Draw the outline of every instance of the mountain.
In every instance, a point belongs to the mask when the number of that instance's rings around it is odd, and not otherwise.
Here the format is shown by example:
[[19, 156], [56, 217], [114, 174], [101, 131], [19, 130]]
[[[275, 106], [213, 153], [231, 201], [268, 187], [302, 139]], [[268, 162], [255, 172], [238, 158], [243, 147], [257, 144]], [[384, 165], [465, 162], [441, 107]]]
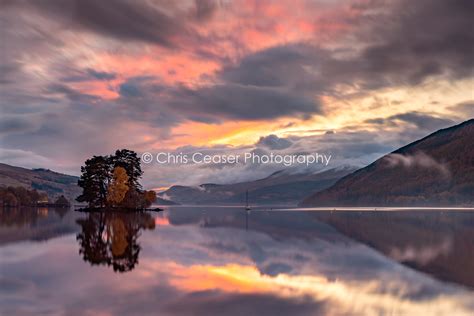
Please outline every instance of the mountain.
[[21, 186], [30, 189], [35, 189], [47, 193], [50, 198], [54, 198], [61, 195], [65, 196], [70, 200], [74, 200], [81, 193], [81, 189], [77, 185], [78, 177], [62, 174], [46, 169], [28, 169], [0, 163], [0, 186]]
[[171, 200], [165, 199], [162, 198], [157, 196], [155, 202], [153, 203], [157, 205], [164, 206], [178, 205], [180, 204]]
[[278, 171], [267, 177], [259, 180], [222, 185], [216, 184], [203, 184], [194, 187], [190, 186], [173, 186], [167, 190], [158, 194], [159, 197], [183, 204], [198, 204], [202, 205], [207, 204], [211, 205], [240, 204], [244, 204], [246, 200], [246, 193], [248, 189], [249, 204], [267, 204], [294, 205], [303, 198], [312, 192], [327, 188], [333, 184], [342, 177], [354, 171], [357, 168], [349, 166], [345, 166], [310, 174], [292, 173], [288, 170]]
[[452, 127], [440, 130], [424, 138], [403, 147], [381, 158], [370, 165], [344, 177], [328, 189], [317, 192], [302, 201], [300, 206], [437, 206], [460, 205], [473, 205], [474, 201], [474, 118]]

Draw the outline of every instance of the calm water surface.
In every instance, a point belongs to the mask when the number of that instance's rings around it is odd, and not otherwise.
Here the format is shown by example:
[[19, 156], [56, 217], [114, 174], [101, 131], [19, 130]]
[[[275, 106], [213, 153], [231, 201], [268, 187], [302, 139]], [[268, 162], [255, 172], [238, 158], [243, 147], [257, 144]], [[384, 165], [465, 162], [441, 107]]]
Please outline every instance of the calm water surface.
[[474, 212], [448, 211], [393, 211], [389, 212], [337, 211], [271, 211], [257, 209], [247, 212], [241, 208], [211, 207], [171, 207], [160, 213], [114, 214], [88, 214], [58, 209], [0, 210], [0, 315], [474, 315]]

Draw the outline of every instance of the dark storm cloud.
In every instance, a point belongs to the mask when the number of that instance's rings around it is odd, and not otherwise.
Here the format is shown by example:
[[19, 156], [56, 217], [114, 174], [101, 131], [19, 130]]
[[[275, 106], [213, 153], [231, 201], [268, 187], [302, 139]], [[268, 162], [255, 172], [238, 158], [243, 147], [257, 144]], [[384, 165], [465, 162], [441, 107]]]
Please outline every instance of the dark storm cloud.
[[[356, 59], [341, 59], [335, 57], [337, 51], [328, 50], [308, 43], [300, 43], [275, 46], [246, 56], [237, 63], [226, 65], [218, 74], [218, 80], [231, 84], [278, 89], [282, 89], [315, 99], [322, 95], [336, 95], [335, 85], [355, 85], [356, 81], [360, 80], [360, 62]], [[320, 112], [321, 106], [314, 109], [313, 114]], [[367, 80], [373, 81], [372, 86], [374, 86], [376, 81], [369, 78]]]
[[[356, 30], [355, 36], [362, 45], [363, 49], [354, 49], [347, 47], [342, 50], [332, 50], [305, 44], [293, 44], [274, 47], [245, 56], [239, 63], [228, 65], [219, 73], [219, 78], [227, 82], [263, 87], [287, 87], [294, 91], [317, 94], [341, 95], [335, 88], [338, 84], [356, 88], [361, 92], [387, 87], [421, 83], [428, 77], [442, 75], [451, 78], [465, 78], [473, 75], [474, 68], [474, 23], [472, 17], [474, 2], [464, 0], [454, 1], [415, 1], [377, 2], [351, 23]], [[381, 13], [372, 13], [375, 7]]]
[[142, 91], [138, 83], [137, 85], [133, 80], [128, 80], [127, 82], [123, 83], [119, 86], [119, 94], [123, 97], [127, 98], [128, 97], [138, 97], [142, 96]]
[[456, 121], [446, 118], [442, 118], [436, 117], [426, 113], [416, 112], [409, 112], [395, 115], [386, 118], [370, 119], [366, 121], [367, 123], [383, 125], [388, 124], [396, 125], [396, 121], [400, 121], [412, 124], [418, 128], [424, 131], [434, 131], [438, 129], [443, 128], [454, 125]]
[[301, 44], [289, 45], [273, 47], [244, 57], [237, 65], [229, 65], [220, 72], [220, 78], [229, 82], [247, 85], [273, 87], [278, 87], [291, 85], [295, 85], [300, 81], [305, 81], [305, 74], [312, 76], [303, 68], [306, 66], [314, 66], [327, 58], [327, 53], [310, 46]]
[[[215, 111], [229, 118], [251, 119], [258, 118], [273, 118], [276, 111], [281, 116], [305, 113], [309, 116], [321, 113], [323, 108], [315, 101], [322, 95], [331, 95], [339, 97], [346, 97], [343, 87], [355, 88], [360, 93], [368, 92], [382, 88], [410, 84], [418, 84], [430, 76], [443, 75], [450, 77], [463, 78], [471, 74], [473, 63], [471, 57], [473, 40], [470, 24], [468, 7], [463, 9], [464, 1], [454, 5], [448, 3], [441, 5], [426, 2], [423, 6], [417, 2], [402, 3], [390, 8], [388, 13], [375, 16], [368, 31], [357, 35], [366, 41], [365, 48], [359, 51], [342, 51], [326, 49], [307, 44], [292, 44], [273, 47], [245, 56], [236, 63], [227, 64], [217, 75], [218, 85], [194, 91], [186, 90], [179, 91], [197, 107], [205, 111]], [[282, 93], [279, 97], [286, 105], [286, 109], [282, 112], [279, 106], [271, 106], [274, 102], [272, 94], [276, 92]], [[441, 122], [421, 123], [422, 118], [414, 117], [399, 117], [402, 119], [411, 120], [427, 128]], [[273, 93], [264, 96], [260, 93], [256, 95], [256, 91]], [[440, 20], [446, 25], [434, 27]], [[254, 109], [255, 116], [250, 116], [249, 109]], [[457, 16], [457, 19], [446, 17], [451, 15]], [[408, 27], [415, 28], [411, 32]], [[246, 108], [240, 108], [239, 104]]]
[[456, 123], [450, 119], [434, 117], [432, 116], [417, 112], [411, 112], [409, 113], [400, 114], [390, 117], [390, 119], [398, 119], [415, 125], [419, 128], [429, 130], [434, 130], [454, 125]]
[[173, 86], [162, 84], [159, 78], [151, 77], [134, 77], [121, 84], [118, 91], [121, 97], [119, 102], [127, 106], [132, 106], [138, 110], [151, 107], [158, 111], [166, 109], [169, 113], [173, 113], [177, 116], [196, 121], [208, 123], [216, 123], [226, 120], [261, 120], [289, 116], [305, 118], [315, 113], [320, 113], [320, 104], [310, 96], [294, 91], [289, 91], [287, 87], [272, 87], [245, 85], [228, 82], [193, 89], [183, 85]]
[[134, 40], [148, 42], [166, 46], [175, 46], [171, 37], [188, 32], [180, 21], [160, 10], [153, 3], [142, 1], [131, 1], [123, 0], [105, 1], [83, 0], [45, 0], [43, 1], [27, 1], [6, 3], [6, 8], [11, 7], [19, 7], [23, 10], [33, 10], [45, 16], [60, 22], [67, 28], [84, 31], [118, 39], [119, 40]]
[[285, 138], [280, 138], [276, 135], [272, 134], [264, 137], [262, 136], [256, 144], [258, 146], [263, 146], [268, 148], [269, 149], [277, 149], [275, 150], [281, 149], [285, 149], [291, 146], [293, 142]]
[[[371, 38], [372, 43], [364, 50], [361, 56], [365, 64], [365, 71], [369, 74], [381, 75], [385, 74], [392, 83], [404, 83], [415, 84], [419, 83], [429, 76], [445, 74], [454, 77], [467, 77], [473, 75], [474, 59], [474, 21], [472, 13], [474, 9], [474, 2], [469, 0], [437, 1], [426, 0], [416, 1], [401, 0], [388, 5], [389, 12], [376, 16], [371, 16], [373, 21], [369, 33], [362, 36]], [[365, 19], [361, 19], [357, 25], [369, 22]]]
[[279, 88], [263, 87], [225, 83], [193, 90], [185, 87], [181, 87], [172, 92], [172, 99], [169, 104], [174, 108], [185, 113], [192, 113], [197, 116], [208, 117], [208, 116], [217, 118], [249, 120], [270, 119], [285, 116], [298, 116], [303, 118], [320, 111], [320, 105], [311, 98], [285, 89]]

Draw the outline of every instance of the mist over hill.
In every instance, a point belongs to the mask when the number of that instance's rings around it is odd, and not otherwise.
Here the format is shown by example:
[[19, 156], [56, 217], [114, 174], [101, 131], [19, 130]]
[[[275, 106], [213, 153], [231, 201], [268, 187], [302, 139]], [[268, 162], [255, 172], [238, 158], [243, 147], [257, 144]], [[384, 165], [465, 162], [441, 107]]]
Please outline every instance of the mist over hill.
[[474, 118], [457, 125], [436, 131], [424, 138], [407, 145], [379, 159], [373, 163], [341, 179], [335, 184], [329, 188], [313, 194], [302, 201], [301, 206], [430, 206], [473, 205], [474, 201]]

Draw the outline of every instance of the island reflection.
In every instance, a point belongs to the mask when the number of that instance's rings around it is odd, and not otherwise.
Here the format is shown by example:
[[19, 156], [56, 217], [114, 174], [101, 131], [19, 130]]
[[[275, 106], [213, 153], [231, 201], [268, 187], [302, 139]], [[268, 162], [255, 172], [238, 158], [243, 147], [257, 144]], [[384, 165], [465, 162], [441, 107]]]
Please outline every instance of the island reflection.
[[127, 213], [126, 212], [97, 212], [88, 214], [86, 218], [76, 220], [81, 228], [81, 232], [77, 234], [76, 238], [80, 246], [79, 252], [82, 256], [84, 261], [88, 262], [92, 265], [102, 265], [111, 266], [115, 272], [125, 272], [133, 270], [138, 263], [139, 254], [141, 249], [138, 239], [140, 235], [140, 231], [145, 229], [152, 230], [156, 227], [154, 219], [149, 213], [139, 212]]
[[[0, 271], [5, 272], [0, 277], [0, 315], [86, 315], [305, 315], [472, 315], [474, 291], [464, 286], [470, 281], [473, 247], [470, 241], [474, 213], [412, 212], [407, 213], [349, 212], [269, 211], [255, 208], [248, 213], [241, 208], [219, 207], [168, 207], [164, 212], [154, 213], [85, 213], [69, 211], [62, 217], [54, 211], [45, 212], [37, 210], [37, 214], [5, 213], [3, 219], [10, 224], [14, 217], [35, 219], [29, 225], [0, 226], [8, 241], [0, 247]], [[408, 249], [431, 249], [437, 245], [442, 249], [439, 256], [412, 257]], [[445, 273], [452, 279], [442, 278], [427, 267], [445, 268]], [[447, 269], [444, 261], [458, 267], [464, 264], [464, 272], [457, 275], [455, 269]], [[448, 238], [451, 244], [444, 250], [443, 241]]]

